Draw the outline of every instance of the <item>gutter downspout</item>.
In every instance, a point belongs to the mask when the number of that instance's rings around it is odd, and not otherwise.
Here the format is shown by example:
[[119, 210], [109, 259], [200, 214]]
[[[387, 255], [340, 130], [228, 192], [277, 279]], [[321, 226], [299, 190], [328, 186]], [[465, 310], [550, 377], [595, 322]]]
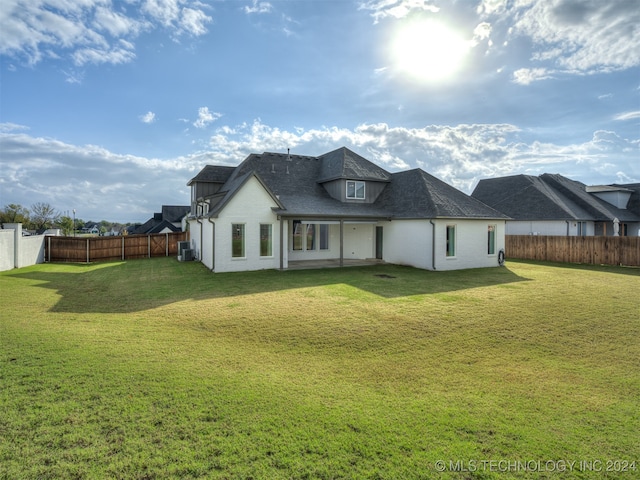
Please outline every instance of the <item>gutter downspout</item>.
[[202, 217], [196, 217], [197, 224], [198, 222], [200, 226], [200, 259], [199, 259], [202, 263], [202, 257], [203, 257], [202, 253], [203, 239], [203, 224], [200, 219]]
[[436, 253], [435, 249], [436, 233], [436, 226], [432, 219], [430, 219], [430, 223], [432, 226], [432, 267], [435, 272], [436, 270]]
[[280, 232], [279, 233], [279, 244], [280, 266], [280, 271], [284, 270], [284, 257], [283, 259], [284, 251], [284, 244], [283, 233], [284, 229], [283, 224], [283, 220], [282, 216], [279, 216], [278, 219], [280, 223], [279, 228]]
[[566, 220], [565, 221], [567, 224], [567, 230], [566, 235], [569, 236], [570, 234], [570, 221]]
[[215, 267], [215, 222], [211, 221], [211, 217], [208, 217], [208, 221], [211, 223], [212, 227], [212, 264], [211, 271], [214, 271]]

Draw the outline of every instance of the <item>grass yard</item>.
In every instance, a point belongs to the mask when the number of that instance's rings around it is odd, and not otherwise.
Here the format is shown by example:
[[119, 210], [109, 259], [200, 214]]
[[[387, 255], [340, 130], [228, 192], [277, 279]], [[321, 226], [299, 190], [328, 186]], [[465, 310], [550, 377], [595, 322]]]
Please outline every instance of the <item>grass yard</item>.
[[506, 267], [452, 272], [431, 272], [395, 266], [213, 275], [198, 263], [164, 258], [88, 265], [48, 264], [0, 273], [0, 479], [39, 478], [225, 478], [284, 479], [383, 478], [387, 479], [564, 478], [638, 478], [640, 474], [640, 269], [509, 262]]

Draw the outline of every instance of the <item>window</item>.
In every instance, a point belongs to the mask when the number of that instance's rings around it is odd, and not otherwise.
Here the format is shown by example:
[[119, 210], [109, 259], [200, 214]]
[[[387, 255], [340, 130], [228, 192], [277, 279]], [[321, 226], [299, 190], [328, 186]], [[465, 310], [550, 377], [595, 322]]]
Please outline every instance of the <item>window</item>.
[[456, 237], [456, 225], [447, 225], [446, 230], [446, 257], [455, 257], [456, 251], [455, 247]]
[[365, 182], [361, 181], [346, 181], [346, 199], [365, 199]]
[[496, 241], [496, 225], [489, 225], [488, 228], [488, 254], [490, 255], [494, 255], [495, 253]]
[[327, 224], [321, 224], [320, 223], [319, 228], [320, 240], [319, 238], [320, 245], [320, 250], [328, 250], [329, 248], [329, 225]]
[[306, 229], [306, 250], [315, 250], [316, 248], [315, 231], [316, 231], [315, 224], [307, 224]]
[[272, 224], [260, 224], [260, 256], [265, 257], [269, 257], [273, 255], [272, 240]]
[[232, 224], [232, 258], [245, 258], [245, 224]]
[[292, 240], [293, 250], [303, 250], [302, 235], [302, 225], [300, 220], [294, 220], [293, 223], [292, 236]]
[[586, 222], [577, 222], [577, 236], [586, 236]]

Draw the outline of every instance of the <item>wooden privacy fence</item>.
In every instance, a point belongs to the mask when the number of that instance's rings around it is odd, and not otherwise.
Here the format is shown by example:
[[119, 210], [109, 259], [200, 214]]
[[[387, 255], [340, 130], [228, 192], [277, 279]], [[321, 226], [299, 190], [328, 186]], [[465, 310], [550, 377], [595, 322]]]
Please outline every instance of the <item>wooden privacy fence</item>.
[[640, 237], [580, 236], [548, 236], [526, 235], [505, 235], [505, 251], [507, 258], [513, 258], [572, 263], [600, 264], [634, 266], [640, 266]]
[[111, 260], [121, 260], [178, 255], [178, 241], [189, 241], [188, 232], [177, 232], [155, 234], [102, 237], [60, 237], [48, 236], [45, 243], [45, 259], [49, 262], [91, 262]]

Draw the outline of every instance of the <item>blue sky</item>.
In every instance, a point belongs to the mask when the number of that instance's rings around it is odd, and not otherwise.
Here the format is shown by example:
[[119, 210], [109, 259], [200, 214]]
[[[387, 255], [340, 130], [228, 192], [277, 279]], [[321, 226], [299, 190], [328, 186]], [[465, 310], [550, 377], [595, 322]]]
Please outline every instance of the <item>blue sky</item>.
[[46, 202], [63, 213], [76, 208], [78, 219], [143, 222], [164, 205], [188, 205], [190, 196], [186, 183], [206, 164], [236, 165], [252, 152], [272, 151], [318, 156], [344, 145], [390, 171], [421, 168], [469, 194], [481, 178], [518, 174], [559, 173], [590, 185], [640, 182], [640, 11], [636, 0], [480, 0], [457, 1], [415, 0], [221, 0], [213, 1], [183, 0], [4, 0], [0, 5], [0, 205]]

